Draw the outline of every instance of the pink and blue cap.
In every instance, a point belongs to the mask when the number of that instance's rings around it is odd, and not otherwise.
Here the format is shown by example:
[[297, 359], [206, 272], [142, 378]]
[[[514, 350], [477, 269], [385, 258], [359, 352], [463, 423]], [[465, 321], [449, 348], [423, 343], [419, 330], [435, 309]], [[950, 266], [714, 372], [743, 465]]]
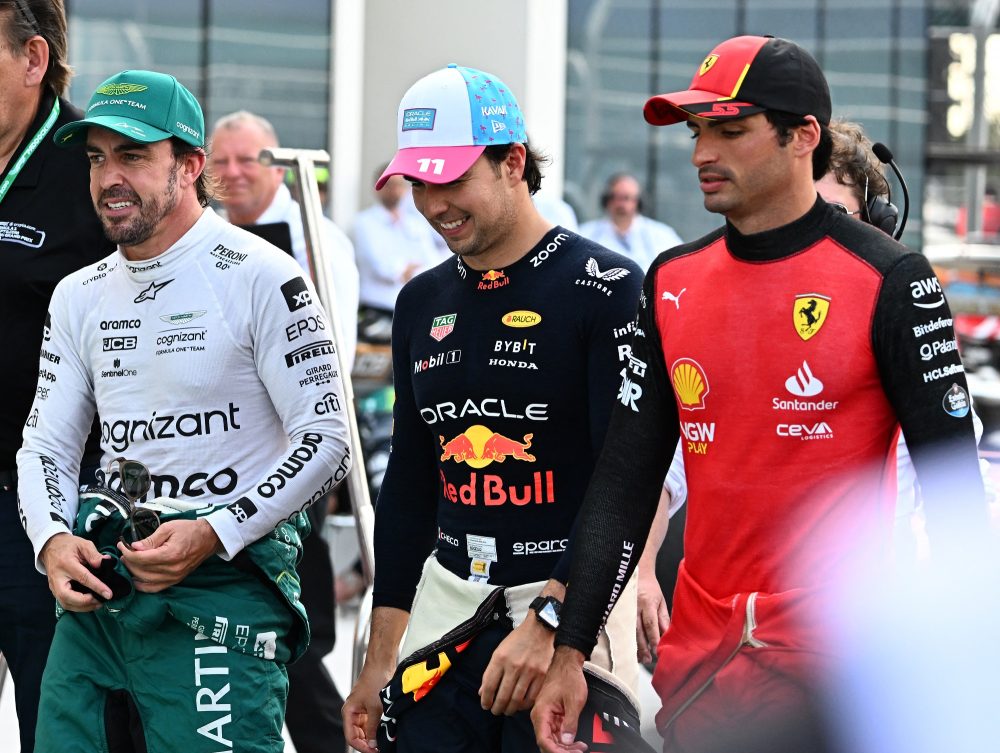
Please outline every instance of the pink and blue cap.
[[462, 176], [489, 145], [527, 142], [525, 123], [515, 97], [500, 79], [486, 72], [449, 63], [446, 68], [434, 72], [417, 81], [404, 95], [399, 107], [397, 122], [398, 151], [375, 185], [379, 190], [392, 175], [401, 175], [423, 182], [437, 184], [452, 182]]

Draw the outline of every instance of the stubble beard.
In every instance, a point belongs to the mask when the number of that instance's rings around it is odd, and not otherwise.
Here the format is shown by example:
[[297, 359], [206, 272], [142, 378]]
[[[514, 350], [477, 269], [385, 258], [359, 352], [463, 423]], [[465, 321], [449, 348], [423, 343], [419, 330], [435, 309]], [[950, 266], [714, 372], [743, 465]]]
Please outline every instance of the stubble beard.
[[[163, 219], [174, 211], [178, 202], [176, 186], [179, 167], [176, 162], [170, 171], [164, 193], [160, 196], [143, 200], [133, 191], [125, 189], [112, 193], [106, 192], [100, 197], [97, 208], [107, 239], [113, 243], [126, 247], [140, 245], [152, 237]], [[100, 207], [105, 201], [117, 199], [131, 200], [139, 204], [139, 216], [130, 219], [113, 220], [107, 218], [100, 212]]]

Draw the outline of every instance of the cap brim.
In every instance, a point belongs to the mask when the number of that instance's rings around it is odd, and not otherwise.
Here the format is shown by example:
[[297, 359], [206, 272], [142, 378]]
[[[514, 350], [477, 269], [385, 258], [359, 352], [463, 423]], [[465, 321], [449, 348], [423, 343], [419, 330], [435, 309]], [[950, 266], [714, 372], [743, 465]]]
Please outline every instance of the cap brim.
[[96, 116], [69, 123], [57, 130], [53, 138], [56, 145], [66, 147], [82, 143], [89, 128], [95, 126], [106, 128], [134, 141], [142, 143], [153, 143], [170, 138], [172, 134], [139, 121], [130, 118], [118, 116]]
[[643, 111], [645, 120], [652, 125], [663, 126], [685, 121], [693, 117], [697, 117], [712, 120], [737, 119], [764, 111], [765, 108], [746, 102], [722, 98], [718, 93], [692, 89], [682, 91], [657, 95], [647, 100]]
[[400, 149], [374, 186], [379, 191], [392, 175], [401, 175], [424, 183], [443, 184], [456, 180], [469, 170], [484, 151], [486, 146], [414, 147]]

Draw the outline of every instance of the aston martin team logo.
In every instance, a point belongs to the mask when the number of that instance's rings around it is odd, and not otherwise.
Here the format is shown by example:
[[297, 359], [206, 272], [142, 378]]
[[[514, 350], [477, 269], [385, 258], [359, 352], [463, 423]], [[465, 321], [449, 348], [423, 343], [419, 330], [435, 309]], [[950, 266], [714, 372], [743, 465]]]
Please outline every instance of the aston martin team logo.
[[831, 301], [830, 297], [812, 293], [807, 294], [800, 294], [795, 297], [793, 312], [793, 323], [797, 333], [806, 342], [820, 331], [827, 319]]
[[141, 92], [149, 89], [146, 85], [123, 83], [117, 83], [113, 84], [109, 84], [99, 87], [95, 92], [109, 96], [120, 96], [126, 94]]

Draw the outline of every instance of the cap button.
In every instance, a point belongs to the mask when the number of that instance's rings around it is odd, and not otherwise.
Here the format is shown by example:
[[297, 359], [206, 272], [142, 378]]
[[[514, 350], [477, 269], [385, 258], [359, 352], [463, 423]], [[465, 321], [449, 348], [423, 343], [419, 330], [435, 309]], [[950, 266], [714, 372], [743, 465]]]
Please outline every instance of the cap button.
[[450, 68], [457, 68], [458, 66], [458, 65], [454, 63], [450, 63], [445, 67]]

